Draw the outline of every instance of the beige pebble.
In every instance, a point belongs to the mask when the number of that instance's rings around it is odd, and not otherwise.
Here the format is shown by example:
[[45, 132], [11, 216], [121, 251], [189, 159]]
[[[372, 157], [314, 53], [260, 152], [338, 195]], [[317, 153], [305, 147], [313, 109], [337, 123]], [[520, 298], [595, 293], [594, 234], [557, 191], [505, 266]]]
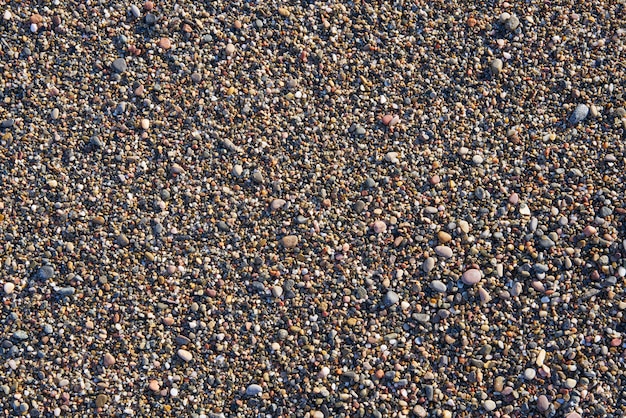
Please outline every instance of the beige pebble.
[[141, 120], [140, 125], [143, 130], [148, 130], [150, 127], [150, 121], [147, 119], [145, 118]]
[[179, 349], [177, 353], [177, 354], [180, 358], [186, 362], [187, 362], [191, 361], [193, 357], [192, 353], [184, 349]]
[[3, 289], [5, 294], [8, 294], [6, 295], [13, 293], [15, 286], [13, 283], [9, 282], [7, 282], [6, 284], [5, 282]]
[[116, 363], [116, 359], [115, 358], [112, 354], [108, 353], [106, 353], [103, 358], [103, 364], [107, 367], [114, 365]]

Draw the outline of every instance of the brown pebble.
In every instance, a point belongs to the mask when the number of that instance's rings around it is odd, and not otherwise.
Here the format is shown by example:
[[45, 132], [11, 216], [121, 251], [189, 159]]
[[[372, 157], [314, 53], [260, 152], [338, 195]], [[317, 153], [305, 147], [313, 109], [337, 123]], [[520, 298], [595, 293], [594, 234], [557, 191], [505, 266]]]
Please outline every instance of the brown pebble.
[[170, 39], [165, 37], [164, 37], [159, 40], [158, 45], [160, 47], [163, 49], [167, 50], [171, 48], [172, 45]]
[[116, 361], [115, 357], [109, 353], [106, 353], [103, 358], [103, 364], [107, 367], [114, 365]]

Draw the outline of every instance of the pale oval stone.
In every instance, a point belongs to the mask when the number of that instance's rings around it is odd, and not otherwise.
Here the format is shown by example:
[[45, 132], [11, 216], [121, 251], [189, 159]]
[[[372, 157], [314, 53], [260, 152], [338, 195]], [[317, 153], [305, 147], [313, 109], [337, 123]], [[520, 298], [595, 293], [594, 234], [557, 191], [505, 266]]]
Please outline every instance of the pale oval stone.
[[436, 260], [432, 257], [429, 257], [423, 262], [422, 267], [423, 271], [427, 273], [428, 273], [434, 269]]
[[248, 386], [246, 390], [246, 395], [251, 396], [256, 396], [261, 394], [262, 392], [262, 387], [257, 384], [252, 384]]
[[116, 361], [115, 357], [109, 353], [106, 353], [103, 358], [103, 364], [107, 367], [114, 365]]
[[576, 380], [572, 378], [567, 378], [565, 382], [565, 387], [569, 389], [572, 389], [576, 387], [577, 383], [577, 381]]
[[535, 363], [538, 367], [542, 367], [544, 364], [544, 363], [546, 356], [546, 352], [544, 349], [540, 349], [540, 350], [537, 356]]
[[282, 296], [283, 292], [283, 288], [280, 286], [274, 286], [272, 289], [272, 293], [274, 297], [278, 298]]
[[492, 299], [488, 291], [486, 290], [482, 287], [481, 286], [478, 290], [480, 300], [482, 305], [489, 303]]
[[446, 258], [450, 258], [453, 256], [453, 252], [451, 248], [446, 246], [439, 246], [435, 247], [435, 253], [439, 256]]
[[522, 203], [519, 207], [519, 213], [522, 215], [526, 216], [530, 216], [531, 214], [531, 213], [530, 209], [526, 203]]
[[440, 243], [444, 244], [449, 242], [452, 240], [452, 236], [448, 233], [444, 231], [439, 231], [437, 235], [440, 242]]
[[470, 269], [466, 271], [465, 271], [462, 276], [461, 278], [463, 283], [469, 286], [474, 285], [480, 281], [481, 279], [481, 271], [477, 269]]
[[140, 123], [142, 129], [144, 130], [148, 130], [150, 127], [150, 121], [148, 119], [144, 118], [143, 118]]
[[15, 286], [12, 282], [6, 282], [3, 287], [4, 293], [8, 295], [9, 294], [13, 293]]
[[295, 248], [298, 244], [299, 240], [297, 236], [295, 235], [287, 235], [281, 239], [281, 243], [284, 248]]
[[325, 367], [322, 367], [318, 375], [319, 375], [319, 377], [323, 379], [327, 377], [330, 373], [330, 369], [328, 367], [324, 366]]
[[287, 202], [283, 199], [278, 198], [276, 199], [275, 199], [271, 202], [270, 207], [272, 211], [275, 211], [283, 207]]
[[231, 56], [235, 53], [235, 49], [236, 49], [234, 44], [230, 43], [225, 47], [225, 51], [226, 55]]
[[179, 349], [177, 352], [178, 357], [187, 362], [191, 361], [193, 357], [192, 353], [184, 349]]
[[386, 223], [384, 221], [378, 220], [373, 223], [372, 228], [376, 234], [381, 233], [382, 233], [386, 231], [387, 227]]
[[496, 409], [496, 403], [492, 400], [489, 399], [484, 401], [482, 406], [486, 411], [490, 412]]
[[597, 229], [593, 226], [591, 225], [589, 225], [584, 228], [583, 233], [586, 237], [589, 237], [594, 235], [597, 233]]
[[461, 230], [463, 232], [467, 234], [470, 230], [470, 226], [468, 222], [464, 220], [460, 220], [458, 223]]
[[546, 396], [544, 395], [540, 395], [537, 400], [537, 407], [540, 412], [544, 412], [548, 410], [550, 404]]
[[149, 384], [149, 389], [154, 392], [158, 392], [160, 389], [160, 385], [158, 381], [156, 380], [151, 380]]
[[527, 380], [533, 380], [536, 376], [536, 370], [532, 368], [527, 368], [524, 372], [524, 378]]

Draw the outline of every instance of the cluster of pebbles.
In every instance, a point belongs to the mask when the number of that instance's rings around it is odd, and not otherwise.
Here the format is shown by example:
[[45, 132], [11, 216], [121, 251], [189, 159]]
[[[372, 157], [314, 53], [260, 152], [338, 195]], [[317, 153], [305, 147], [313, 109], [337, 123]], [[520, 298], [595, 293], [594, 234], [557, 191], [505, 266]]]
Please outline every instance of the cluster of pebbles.
[[392, 2], [146, 1], [4, 1], [0, 7], [0, 407], [4, 416], [373, 417], [621, 417], [626, 413], [625, 239], [626, 7], [622, 1], [396, 1]]

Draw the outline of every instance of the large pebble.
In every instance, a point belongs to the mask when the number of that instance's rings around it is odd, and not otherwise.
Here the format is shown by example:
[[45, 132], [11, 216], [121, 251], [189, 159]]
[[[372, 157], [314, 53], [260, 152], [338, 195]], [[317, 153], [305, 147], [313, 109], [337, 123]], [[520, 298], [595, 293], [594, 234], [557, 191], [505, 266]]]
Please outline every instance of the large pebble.
[[104, 366], [109, 367], [115, 364], [116, 360], [114, 356], [112, 354], [108, 353], [106, 353], [103, 358], [103, 362]]
[[387, 227], [386, 223], [384, 221], [378, 220], [373, 223], [372, 228], [375, 233], [382, 233], [386, 231]]
[[548, 410], [550, 404], [546, 396], [544, 395], [540, 395], [537, 399], [537, 408], [540, 412], [544, 412]]
[[386, 306], [390, 306], [398, 303], [400, 299], [398, 294], [392, 291], [388, 291], [383, 298], [383, 304]]
[[246, 391], [246, 395], [249, 396], [257, 396], [261, 394], [262, 393], [262, 389], [260, 385], [256, 384], [251, 384], [247, 387]]
[[578, 104], [574, 111], [573, 112], [570, 116], [568, 120], [570, 124], [575, 125], [584, 120], [588, 116], [589, 112], [589, 107], [585, 104]]
[[451, 248], [449, 247], [440, 245], [440, 246], [435, 247], [435, 252], [438, 256], [446, 258], [450, 258], [453, 256], [453, 252]]
[[430, 282], [430, 288], [439, 293], [445, 293], [447, 289], [446, 285], [441, 281], [439, 280], [434, 280]]
[[4, 293], [8, 295], [9, 294], [13, 293], [15, 286], [12, 282], [6, 282], [3, 287]]
[[188, 362], [192, 360], [194, 358], [193, 357], [192, 353], [184, 349], [179, 349], [177, 352], [178, 357], [182, 359], [183, 361]]
[[427, 273], [428, 273], [434, 269], [436, 260], [432, 257], [429, 257], [423, 262], [422, 267], [423, 271]]
[[470, 286], [474, 285], [480, 281], [481, 279], [481, 271], [477, 269], [470, 269], [466, 271], [465, 271], [462, 276], [461, 278], [463, 283]]
[[288, 235], [283, 237], [280, 241], [283, 247], [286, 248], [295, 248], [298, 244], [299, 241], [298, 236], [294, 235]]
[[125, 59], [123, 58], [116, 58], [111, 64], [112, 69], [117, 73], [122, 73], [126, 71], [127, 69], [127, 63]]
[[37, 273], [37, 277], [40, 279], [47, 280], [54, 277], [55, 276], [55, 272], [52, 266], [46, 265], [41, 267], [40, 267]]

